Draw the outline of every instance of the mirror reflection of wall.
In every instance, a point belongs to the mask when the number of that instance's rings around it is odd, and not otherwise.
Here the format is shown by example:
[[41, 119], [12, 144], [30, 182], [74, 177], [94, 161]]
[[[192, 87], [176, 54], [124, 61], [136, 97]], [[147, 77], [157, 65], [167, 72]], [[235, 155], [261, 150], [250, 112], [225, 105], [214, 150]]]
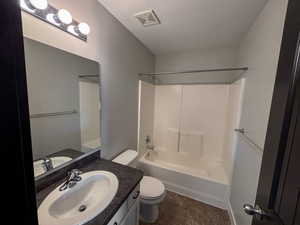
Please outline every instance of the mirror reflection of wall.
[[91, 150], [100, 149], [100, 94], [99, 63], [61, 50], [24, 37], [29, 103], [30, 114], [31, 132], [33, 154], [36, 176], [75, 158]]
[[79, 85], [80, 119], [81, 135], [82, 151], [86, 151], [97, 148], [101, 145], [100, 140], [100, 93], [99, 80], [98, 76], [87, 75], [85, 76], [80, 76]]

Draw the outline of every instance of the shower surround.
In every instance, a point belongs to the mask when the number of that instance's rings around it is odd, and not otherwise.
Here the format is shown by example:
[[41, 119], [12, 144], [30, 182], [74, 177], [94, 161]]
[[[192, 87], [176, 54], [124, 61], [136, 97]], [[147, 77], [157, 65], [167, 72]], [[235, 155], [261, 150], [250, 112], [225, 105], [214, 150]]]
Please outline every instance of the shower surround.
[[[233, 128], [238, 127], [241, 101], [244, 82], [243, 79], [231, 84], [206, 84], [184, 85], [154, 85], [141, 81], [140, 84], [139, 151], [141, 155], [139, 166], [148, 174], [161, 179], [166, 185], [168, 189], [225, 209], [232, 170], [235, 143], [236, 135]], [[146, 134], [153, 138], [154, 151], [147, 151], [143, 141]], [[153, 97], [153, 111], [149, 113], [149, 104], [144, 104]], [[149, 119], [153, 120], [149, 124]]]

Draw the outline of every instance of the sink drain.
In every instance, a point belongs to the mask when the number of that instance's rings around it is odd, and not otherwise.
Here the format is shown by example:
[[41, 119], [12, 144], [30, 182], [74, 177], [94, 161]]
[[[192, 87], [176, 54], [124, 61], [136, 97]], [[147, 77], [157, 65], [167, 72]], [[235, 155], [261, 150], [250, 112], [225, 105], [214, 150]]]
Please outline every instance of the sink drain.
[[87, 206], [85, 205], [81, 205], [78, 210], [80, 212], [82, 212], [86, 210]]

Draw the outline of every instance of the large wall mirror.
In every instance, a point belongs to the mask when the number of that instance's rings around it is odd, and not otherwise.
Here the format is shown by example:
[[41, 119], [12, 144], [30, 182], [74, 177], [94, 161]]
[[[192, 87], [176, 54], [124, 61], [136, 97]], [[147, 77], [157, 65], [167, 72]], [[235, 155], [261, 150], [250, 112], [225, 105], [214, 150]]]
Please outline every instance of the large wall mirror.
[[32, 146], [34, 162], [34, 170], [36, 179], [44, 174], [56, 168], [93, 150], [99, 149], [101, 145], [100, 125], [101, 113], [100, 68], [97, 62], [72, 54], [30, 39], [24, 37], [25, 54], [29, 103]]

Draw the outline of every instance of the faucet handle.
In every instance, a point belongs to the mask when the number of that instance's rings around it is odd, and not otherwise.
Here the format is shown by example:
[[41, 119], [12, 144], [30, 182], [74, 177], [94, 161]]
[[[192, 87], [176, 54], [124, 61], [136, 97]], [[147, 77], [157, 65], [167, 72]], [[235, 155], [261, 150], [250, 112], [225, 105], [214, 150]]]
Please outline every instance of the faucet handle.
[[83, 172], [78, 169], [73, 169], [73, 171], [72, 169], [70, 173], [75, 175], [76, 176], [80, 176], [78, 175], [83, 174], [81, 173]]
[[51, 158], [46, 157], [42, 159], [42, 165], [45, 171], [49, 171], [49, 170], [53, 169], [53, 163], [51, 159]]
[[53, 161], [49, 158], [47, 157], [46, 157], [45, 157], [41, 159], [45, 162]]
[[74, 180], [78, 182], [79, 181], [82, 179], [80, 176], [82, 173], [83, 172], [77, 169], [73, 169], [73, 171], [72, 169], [69, 175], [69, 180]]
[[61, 191], [63, 191], [67, 189], [67, 188], [71, 188], [76, 185], [76, 183], [82, 180], [82, 177], [78, 176], [83, 172], [77, 169], [74, 169], [70, 171], [69, 170], [68, 175], [64, 183], [59, 189]]

